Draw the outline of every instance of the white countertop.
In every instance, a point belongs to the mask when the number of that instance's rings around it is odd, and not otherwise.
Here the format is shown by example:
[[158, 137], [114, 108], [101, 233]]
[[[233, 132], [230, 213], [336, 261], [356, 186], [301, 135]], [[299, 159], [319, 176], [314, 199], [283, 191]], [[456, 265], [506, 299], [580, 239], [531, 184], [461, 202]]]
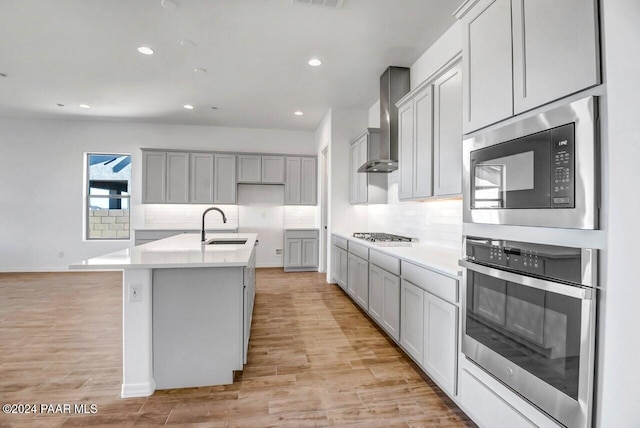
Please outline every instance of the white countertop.
[[455, 277], [459, 277], [462, 272], [462, 268], [458, 265], [458, 261], [462, 256], [461, 249], [460, 251], [447, 248], [419, 243], [411, 243], [410, 246], [383, 246], [367, 241], [361, 239], [355, 238], [349, 234], [333, 232], [333, 234], [375, 250], [414, 264], [436, 271], [443, 274]]
[[246, 238], [247, 242], [242, 245], [233, 244], [215, 245], [202, 245], [199, 234], [181, 234], [142, 245], [128, 248], [69, 265], [70, 269], [142, 269], [212, 267], [246, 266], [250, 259], [257, 237], [256, 233], [220, 233], [207, 235], [207, 240], [218, 238], [222, 240], [237, 238]]
[[[141, 227], [133, 228], [134, 231], [173, 231], [196, 232], [200, 232], [201, 228], [187, 227], [180, 228], [182, 227], [168, 226], [170, 227]], [[226, 225], [222, 226], [212, 227], [208, 227], [204, 230], [209, 231], [235, 231], [238, 229], [238, 225]]]

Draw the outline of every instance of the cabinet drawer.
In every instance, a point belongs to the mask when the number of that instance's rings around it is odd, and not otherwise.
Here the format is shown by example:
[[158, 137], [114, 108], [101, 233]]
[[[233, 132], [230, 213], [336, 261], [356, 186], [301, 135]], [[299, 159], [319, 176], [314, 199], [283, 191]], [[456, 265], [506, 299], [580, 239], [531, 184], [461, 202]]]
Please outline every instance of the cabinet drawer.
[[453, 303], [458, 303], [458, 281], [454, 279], [434, 272], [425, 268], [403, 261], [402, 264], [402, 278], [443, 299]]
[[306, 238], [311, 239], [318, 238], [318, 230], [313, 229], [315, 230], [285, 230], [285, 239], [292, 238]]
[[396, 258], [382, 253], [375, 250], [371, 249], [369, 255], [369, 259], [371, 263], [395, 275], [400, 276], [400, 260]]
[[462, 370], [460, 384], [460, 398], [464, 409], [479, 426], [483, 426], [490, 427], [499, 426], [519, 428], [532, 428], [536, 426], [524, 416], [517, 411], [466, 370]]
[[333, 238], [333, 244], [345, 250], [349, 249], [348, 248], [348, 240], [344, 238], [339, 237], [334, 235]]
[[349, 253], [353, 254], [365, 260], [369, 260], [369, 249], [365, 246], [349, 241], [348, 245], [348, 249]]

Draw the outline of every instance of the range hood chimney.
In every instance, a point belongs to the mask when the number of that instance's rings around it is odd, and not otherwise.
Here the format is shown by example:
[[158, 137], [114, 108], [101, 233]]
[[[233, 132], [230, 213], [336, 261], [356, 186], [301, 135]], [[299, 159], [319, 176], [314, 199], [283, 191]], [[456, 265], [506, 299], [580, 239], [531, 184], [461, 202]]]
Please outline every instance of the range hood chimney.
[[368, 150], [367, 162], [359, 168], [357, 172], [370, 173], [388, 173], [398, 169], [398, 109], [394, 104], [410, 91], [410, 68], [389, 66], [380, 78], [380, 135], [379, 144], [371, 144]]

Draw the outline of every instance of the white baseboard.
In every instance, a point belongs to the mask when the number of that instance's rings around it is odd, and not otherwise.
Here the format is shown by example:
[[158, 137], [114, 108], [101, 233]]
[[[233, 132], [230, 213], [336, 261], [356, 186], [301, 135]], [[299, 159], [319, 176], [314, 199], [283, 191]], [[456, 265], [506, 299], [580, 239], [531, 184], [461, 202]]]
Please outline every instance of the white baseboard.
[[135, 384], [123, 384], [121, 391], [121, 398], [125, 398], [146, 397], [152, 395], [155, 391], [156, 387], [154, 379], [151, 382]]
[[256, 268], [283, 268], [283, 264], [281, 263], [259, 263], [261, 264], [256, 264]]

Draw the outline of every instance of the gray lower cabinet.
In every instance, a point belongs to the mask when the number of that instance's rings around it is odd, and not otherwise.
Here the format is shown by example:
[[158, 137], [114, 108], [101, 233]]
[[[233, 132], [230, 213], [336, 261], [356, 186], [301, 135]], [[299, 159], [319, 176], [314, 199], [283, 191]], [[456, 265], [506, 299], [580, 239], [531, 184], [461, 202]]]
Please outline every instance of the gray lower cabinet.
[[333, 257], [333, 277], [336, 282], [343, 290], [347, 291], [348, 263], [348, 254], [346, 250], [335, 245], [334, 244], [332, 253]]
[[349, 252], [348, 259], [348, 268], [347, 291], [355, 301], [358, 304], [366, 311], [368, 311], [369, 303], [369, 265], [368, 261], [361, 258]]
[[424, 370], [442, 388], [451, 395], [455, 395], [457, 383], [458, 325], [458, 308], [455, 303], [458, 299], [458, 281], [454, 279], [410, 263], [402, 262], [401, 299], [401, 326], [400, 345]]
[[285, 205], [317, 205], [317, 174], [316, 157], [286, 157], [285, 194]]
[[166, 152], [143, 152], [143, 169], [142, 192], [142, 203], [165, 203], [165, 188], [166, 166]]
[[284, 241], [284, 271], [314, 271], [318, 269], [319, 261], [319, 231], [316, 229], [307, 229], [303, 230], [298, 229], [294, 230], [285, 230]]
[[375, 265], [370, 260], [369, 275], [369, 313], [374, 320], [396, 341], [400, 341], [400, 278]]
[[219, 204], [236, 204], [236, 155], [215, 154], [215, 180], [214, 203]]

